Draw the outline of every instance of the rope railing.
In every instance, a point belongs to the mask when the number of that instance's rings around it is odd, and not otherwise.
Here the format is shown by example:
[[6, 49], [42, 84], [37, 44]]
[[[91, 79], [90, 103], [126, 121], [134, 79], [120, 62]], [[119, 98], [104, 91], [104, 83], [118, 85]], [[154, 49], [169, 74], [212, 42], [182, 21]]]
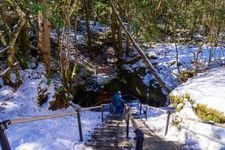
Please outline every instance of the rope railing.
[[[167, 109], [158, 108], [150, 106], [145, 104], [142, 104], [140, 105], [151, 109], [158, 110], [156, 111], [167, 113], [167, 118], [165, 119], [166, 121], [165, 136], [168, 132], [169, 124], [171, 124], [170, 121], [170, 117], [175, 111], [176, 110], [172, 107], [166, 110]], [[196, 122], [197, 122], [210, 125], [219, 127], [224, 128], [225, 128], [225, 124], [216, 123], [211, 121], [205, 121], [198, 119], [191, 118], [185, 117], [186, 118], [182, 117], [182, 119], [191, 121]]]
[[183, 119], [192, 121], [201, 123], [210, 125], [219, 127], [224, 128], [225, 128], [225, 124], [221, 124], [209, 121], [204, 121], [192, 118], [181, 118]]
[[[82, 111], [92, 110], [97, 109], [101, 109], [101, 117], [102, 123], [104, 120], [104, 107], [112, 104], [102, 104], [99, 106], [90, 107], [84, 108], [79, 108], [71, 103], [71, 106], [73, 106], [75, 110], [75, 111], [68, 112], [48, 115], [36, 116], [27, 117], [15, 119], [7, 120], [0, 122], [0, 141], [2, 149], [6, 150], [10, 150], [10, 146], [5, 131], [9, 126], [19, 124], [36, 121], [38, 121], [56, 118], [74, 115], [77, 114], [77, 119], [80, 141], [83, 141], [82, 126], [81, 122], [80, 113]], [[131, 122], [136, 136], [136, 150], [142, 150], [143, 148], [144, 135], [142, 131], [139, 128], [133, 116], [132, 115], [132, 111], [130, 107], [131, 106], [125, 105], [125, 119], [127, 124], [126, 131], [126, 136], [128, 140], [129, 138], [129, 131], [130, 125], [129, 127], [129, 122]], [[169, 122], [171, 114], [174, 112], [174, 109], [169, 109], [167, 110], [146, 105], [139, 102], [141, 108], [142, 107], [150, 108], [152, 109], [163, 112], [167, 112], [168, 115], [166, 124], [165, 135], [167, 134], [170, 122]], [[225, 125], [212, 122], [208, 122], [190, 118], [186, 118], [186, 120], [190, 120], [192, 121], [204, 123], [216, 126], [225, 128]], [[129, 96], [134, 98], [134, 100], [138, 100], [135, 96], [128, 94], [122, 96], [124, 97]], [[142, 109], [139, 110], [142, 111]]]
[[58, 114], [47, 115], [41, 116], [26, 117], [24, 118], [14, 119], [10, 120], [10, 125], [12, 125], [24, 123], [37, 121], [51, 119], [61, 117], [68, 116], [76, 114], [76, 112], [66, 112], [68, 113]]
[[102, 122], [104, 121], [103, 114], [103, 107], [106, 105], [104, 104], [100, 106], [91, 107], [83, 108], [78, 108], [74, 105], [71, 103], [70, 105], [75, 108], [75, 111], [68, 112], [55, 114], [45, 115], [37, 116], [33, 116], [21, 118], [8, 120], [3, 120], [5, 121], [0, 122], [0, 140], [1, 148], [4, 150], [11, 150], [9, 142], [6, 134], [5, 131], [8, 127], [13, 125], [26, 123], [31, 122], [44, 120], [56, 118], [62, 117], [69, 116], [77, 114], [77, 120], [79, 133], [80, 139], [80, 141], [83, 141], [82, 127], [81, 123], [80, 112], [83, 111], [91, 110], [96, 109], [100, 109], [101, 107], [101, 114]]

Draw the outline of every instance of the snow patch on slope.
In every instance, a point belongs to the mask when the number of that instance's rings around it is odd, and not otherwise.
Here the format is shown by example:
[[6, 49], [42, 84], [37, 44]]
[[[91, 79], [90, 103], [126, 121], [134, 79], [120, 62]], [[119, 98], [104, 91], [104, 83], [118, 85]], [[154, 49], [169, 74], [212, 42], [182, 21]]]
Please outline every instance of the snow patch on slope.
[[172, 95], [179, 96], [181, 96], [185, 94], [189, 94], [192, 100], [196, 103], [206, 104], [206, 105], [210, 107], [218, 110], [224, 113], [225, 114], [225, 87], [225, 67], [218, 67], [220, 68], [215, 68], [208, 71], [206, 73], [202, 73], [195, 77], [190, 79], [185, 83], [177, 87], [172, 93]]
[[[9, 126], [6, 132], [8, 138], [12, 149], [19, 150], [48, 150], [55, 149], [66, 150], [71, 149], [75, 150], [86, 149], [88, 150], [90, 148], [85, 147], [83, 143], [80, 143], [77, 121], [76, 115], [71, 116], [32, 122]], [[48, 91], [49, 101], [51, 101], [54, 94], [54, 87], [58, 85], [58, 83], [53, 83], [47, 84], [47, 80], [43, 74], [42, 66], [39, 66], [36, 71], [28, 69], [20, 72], [24, 81], [22, 85], [16, 90], [8, 86], [3, 86], [0, 90], [0, 122], [5, 120], [26, 117], [45, 115], [74, 111], [74, 108], [70, 107], [68, 109], [64, 109], [53, 111], [48, 110], [49, 104], [47, 103], [42, 106], [38, 106], [37, 101], [38, 92], [37, 90], [39, 86], [43, 87], [47, 87]], [[83, 111], [82, 110], [81, 115], [82, 128], [84, 140], [88, 139], [90, 134], [89, 131], [93, 130], [94, 127], [98, 126], [101, 121], [100, 114], [99, 112]], [[40, 71], [38, 74], [38, 70]]]

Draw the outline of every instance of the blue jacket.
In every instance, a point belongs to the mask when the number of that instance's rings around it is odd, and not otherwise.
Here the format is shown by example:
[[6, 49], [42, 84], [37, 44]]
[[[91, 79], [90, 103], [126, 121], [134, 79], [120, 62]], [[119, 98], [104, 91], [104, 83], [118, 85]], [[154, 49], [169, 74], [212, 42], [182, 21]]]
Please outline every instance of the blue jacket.
[[124, 100], [123, 100], [121, 95], [117, 93], [117, 95], [116, 93], [113, 97], [113, 101], [112, 102], [114, 106], [123, 106], [124, 104]]

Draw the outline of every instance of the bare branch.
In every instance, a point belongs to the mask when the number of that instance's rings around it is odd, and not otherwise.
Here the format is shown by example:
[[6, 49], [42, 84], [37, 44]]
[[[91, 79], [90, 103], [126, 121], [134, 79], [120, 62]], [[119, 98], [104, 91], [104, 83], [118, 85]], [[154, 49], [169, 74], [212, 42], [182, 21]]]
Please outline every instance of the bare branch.
[[0, 54], [1, 54], [10, 48], [9, 47], [9, 46], [6, 47], [0, 50]]

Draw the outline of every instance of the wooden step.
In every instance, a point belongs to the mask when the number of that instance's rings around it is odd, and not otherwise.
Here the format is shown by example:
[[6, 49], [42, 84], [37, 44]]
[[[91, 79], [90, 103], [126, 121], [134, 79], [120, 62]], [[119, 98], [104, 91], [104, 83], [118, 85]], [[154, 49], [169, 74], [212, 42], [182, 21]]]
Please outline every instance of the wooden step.
[[91, 138], [93, 139], [89, 139], [88, 141], [94, 140], [98, 140], [96, 141], [101, 140], [119, 140], [120, 141], [124, 139], [124, 137], [114, 137], [116, 136], [112, 137], [106, 137], [98, 136], [94, 135], [96, 136]]
[[132, 147], [128, 148], [114, 147], [106, 146], [108, 147], [94, 147], [93, 145], [89, 145], [92, 147], [92, 150], [131, 150], [135, 149]]
[[94, 138], [87, 141], [91, 143], [96, 142], [100, 142], [113, 143], [120, 143], [126, 140], [123, 139], [125, 138], [120, 138], [122, 137], [118, 138], [111, 138], [113, 139], [105, 138], [96, 138], [98, 139]]
[[106, 134], [105, 135], [99, 134], [94, 134], [93, 133], [92, 138], [104, 137], [105, 138], [125, 138], [125, 134], [123, 135], [110, 135], [110, 136]]
[[99, 128], [96, 128], [92, 131], [119, 131], [117, 130], [121, 131], [124, 131], [125, 129], [124, 128], [112, 127], [108, 128], [110, 127], [103, 127]]
[[112, 131], [108, 130], [97, 130], [92, 133], [94, 134], [102, 134], [100, 133], [107, 134], [111, 134], [109, 135], [116, 134], [122, 134], [126, 131], [122, 130], [116, 130]]
[[95, 141], [93, 142], [89, 142], [85, 144], [88, 146], [92, 146], [96, 148], [97, 147], [108, 147], [123, 148], [132, 148], [134, 147], [132, 143], [128, 141], [114, 142], [105, 142], [99, 141], [101, 142]]
[[122, 127], [124, 128], [128, 125], [124, 124], [110, 124], [104, 123], [103, 126], [106, 127]]
[[99, 134], [92, 134], [93, 137], [99, 136], [104, 137], [125, 137], [126, 134], [125, 133], [117, 134], [110, 134], [103, 133]]

